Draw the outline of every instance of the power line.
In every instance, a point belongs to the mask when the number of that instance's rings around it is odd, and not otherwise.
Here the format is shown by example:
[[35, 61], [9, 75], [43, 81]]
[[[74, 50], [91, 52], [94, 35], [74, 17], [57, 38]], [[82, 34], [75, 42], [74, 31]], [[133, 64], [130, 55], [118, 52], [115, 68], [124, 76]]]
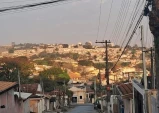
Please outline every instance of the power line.
[[125, 14], [123, 17], [122, 22], [120, 22], [120, 26], [118, 32], [119, 33], [115, 36], [118, 37], [117, 40], [117, 43], [123, 30], [123, 28], [125, 24], [125, 20], [126, 20], [129, 9], [130, 7], [131, 1], [132, 0], [128, 1], [128, 5], [126, 9], [124, 10], [126, 10], [124, 14]]
[[100, 2], [99, 17], [98, 20], [99, 18], [98, 23], [97, 34], [97, 38], [96, 41], [99, 37], [100, 26], [101, 16], [102, 4], [102, 0]]
[[114, 34], [117, 29], [118, 24], [121, 16], [123, 15], [121, 14], [125, 3], [125, 0], [122, 0], [121, 6], [119, 12], [117, 19], [115, 23], [114, 28], [112, 32], [111, 38], [115, 43], [115, 39], [114, 41], [113, 38]]
[[126, 49], [132, 38], [139, 25], [143, 18], [143, 12], [140, 16], [140, 17], [137, 22], [137, 24], [136, 24], [134, 29], [125, 47], [118, 59], [116, 63], [114, 65], [111, 70], [115, 68], [115, 67], [119, 61], [121, 57], [124, 53]]
[[37, 0], [19, 0], [15, 1], [10, 1], [0, 2], [0, 4], [3, 4], [14, 3], [26, 2], [35, 1], [39, 1]]
[[[128, 28], [129, 25], [131, 23], [130, 21], [131, 21], [132, 18], [132, 19], [135, 12], [135, 7], [137, 5], [137, 0], [136, 1], [134, 5], [134, 7], [132, 11], [130, 17], [126, 26], [126, 25], [125, 32], [124, 32], [122, 37], [124, 37], [125, 34], [126, 34], [126, 31]], [[124, 43], [125, 42], [127, 37], [124, 38], [122, 44], [121, 44], [121, 48]], [[122, 40], [121, 40], [122, 41]], [[121, 42], [120, 43], [121, 43]]]
[[[138, 1], [136, 5], [136, 7], [134, 11], [133, 17], [132, 18], [128, 29], [126, 35], [124, 32], [125, 36], [125, 40], [124, 38], [122, 45], [125, 43], [126, 39], [127, 38], [129, 33], [131, 29], [134, 24], [133, 24], [135, 21], [138, 13], [140, 9], [139, 5], [140, 3], [140, 1]], [[142, 5], [142, 4], [141, 3], [141, 5]]]
[[109, 13], [107, 22], [104, 34], [103, 39], [103, 41], [107, 32], [108, 24], [109, 22], [112, 9], [113, 1], [115, 0], [112, 0]]
[[[10, 14], [18, 13], [19, 12], [24, 12], [28, 11], [32, 10], [30, 11], [37, 10], [47, 8], [49, 7], [45, 7], [49, 5], [52, 6], [56, 6], [68, 4], [73, 2], [77, 2], [82, 1], [84, 0], [75, 0], [77, 1], [73, 0], [67, 0], [65, 1], [52, 4], [49, 4], [41, 6], [31, 8], [27, 8], [24, 10], [25, 9], [21, 10], [17, 10], [9, 11], [6, 13], [6, 12], [2, 14], [6, 14], [5, 15], [9, 13]], [[14, 12], [13, 13], [13, 11], [14, 11]]]
[[31, 4], [22, 5], [9, 7], [5, 8], [1, 8], [0, 10], [0, 14], [1, 13], [14, 10], [18, 10], [22, 9], [35, 7], [42, 6], [55, 3], [66, 1], [69, 1], [67, 0], [53, 0], [55, 1], [50, 0], [52, 1], [43, 2]]

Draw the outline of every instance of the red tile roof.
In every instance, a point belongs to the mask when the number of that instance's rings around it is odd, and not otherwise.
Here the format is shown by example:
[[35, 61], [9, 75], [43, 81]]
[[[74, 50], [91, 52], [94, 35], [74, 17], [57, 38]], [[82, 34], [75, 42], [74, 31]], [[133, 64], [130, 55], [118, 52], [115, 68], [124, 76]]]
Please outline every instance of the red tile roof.
[[118, 88], [121, 93], [122, 97], [125, 98], [132, 98], [133, 89], [132, 88], [132, 83], [120, 83], [122, 84], [118, 85]]
[[29, 93], [33, 93], [33, 94], [37, 93], [38, 85], [38, 83], [33, 83], [35, 84], [22, 84], [21, 87], [21, 91]]
[[12, 82], [0, 81], [0, 93], [2, 93], [12, 88], [17, 86], [18, 84], [16, 82]]
[[55, 91], [52, 91], [48, 94], [53, 95], [60, 96], [58, 95], [62, 96], [64, 92], [57, 90], [53, 90]]

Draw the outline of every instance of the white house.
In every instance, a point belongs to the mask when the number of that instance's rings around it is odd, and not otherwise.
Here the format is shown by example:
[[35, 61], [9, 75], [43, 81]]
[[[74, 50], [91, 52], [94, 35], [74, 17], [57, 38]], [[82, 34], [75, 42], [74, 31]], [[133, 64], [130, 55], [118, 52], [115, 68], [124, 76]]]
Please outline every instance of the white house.
[[75, 86], [77, 87], [74, 86], [69, 89], [69, 90], [73, 92], [72, 101], [74, 103], [85, 103], [86, 99], [86, 87], [84, 86]]

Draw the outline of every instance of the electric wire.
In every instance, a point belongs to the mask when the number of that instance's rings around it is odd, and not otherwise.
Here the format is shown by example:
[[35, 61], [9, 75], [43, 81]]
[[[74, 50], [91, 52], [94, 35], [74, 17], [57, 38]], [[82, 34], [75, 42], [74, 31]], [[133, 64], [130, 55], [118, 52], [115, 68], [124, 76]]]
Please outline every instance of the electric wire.
[[135, 12], [135, 6], [136, 6], [138, 1], [136, 0], [132, 11], [130, 15], [130, 17], [127, 24], [125, 28], [125, 32], [123, 33], [122, 37], [125, 37], [124, 39], [119, 42], [122, 43], [121, 46], [122, 47], [127, 37], [126, 38], [125, 36], [127, 28], [128, 29], [130, 22], [131, 24], [131, 19], [132, 19]]
[[131, 1], [132, 0], [128, 1], [128, 7], [126, 8], [126, 12], [124, 12], [125, 16], [124, 14], [121, 24], [120, 22], [120, 27], [117, 35], [115, 36], [118, 37], [117, 40], [118, 43], [120, 38], [124, 25], [125, 25], [125, 20], [126, 20], [129, 9], [130, 7]]
[[143, 16], [143, 12], [140, 16], [140, 17], [137, 22], [137, 24], [136, 24], [134, 29], [125, 47], [118, 59], [111, 69], [112, 71], [114, 69], [117, 64], [124, 53], [128, 45], [133, 37], [133, 36], [135, 33], [135, 32], [140, 24], [141, 20], [142, 22]]
[[[143, 7], [139, 6], [140, 2], [139, 0], [135, 9], [134, 14], [131, 20], [131, 22], [127, 31], [126, 35], [125, 36], [125, 40], [123, 40], [122, 47], [125, 42], [127, 37], [128, 37], [129, 33], [130, 32], [132, 27], [133, 27], [134, 24], [133, 23], [135, 22], [136, 18], [139, 13], [140, 8], [141, 8]], [[142, 4], [141, 3], [141, 5], [142, 5]], [[138, 7], [139, 7], [139, 8], [138, 9]]]
[[67, 0], [65, 1], [52, 4], [43, 5], [41, 6], [28, 8], [24, 9], [16, 10], [11, 10], [7, 12], [3, 13], [0, 14], [3, 15], [8, 15], [12, 14], [25, 12], [32, 11], [40, 10], [45, 8], [45, 9], [50, 7], [48, 6], [56, 6], [69, 4], [75, 2], [84, 1], [82, 0], [75, 0], [77, 1], [73, 0]]
[[115, 0], [112, 0], [109, 13], [108, 18], [105, 29], [103, 39], [103, 41], [107, 32], [108, 26], [109, 23], [112, 10], [113, 2]]
[[18, 10], [22, 9], [35, 7], [42, 6], [55, 3], [66, 1], [69, 1], [67, 0], [56, 0], [52, 1], [53, 0], [49, 1], [37, 3], [29, 4], [24, 5], [12, 6], [13, 7], [0, 8], [0, 13], [14, 10]]
[[97, 39], [95, 40], [98, 40], [99, 36], [100, 26], [101, 18], [102, 6], [102, 0], [100, 0], [100, 4], [99, 15], [98, 22], [97, 35]]
[[125, 5], [125, 0], [122, 0], [121, 6], [117, 17], [117, 20], [116, 20], [114, 28], [112, 32], [111, 38], [115, 44], [116, 40], [112, 37], [114, 37], [114, 33], [115, 34], [118, 27], [119, 22], [121, 17], [122, 17], [122, 12]]
[[115, 33], [114, 37], [116, 41], [117, 44], [119, 42], [117, 41], [119, 37], [118, 36], [119, 33], [122, 26], [121, 27], [122, 24], [120, 23], [123, 23], [123, 19], [125, 18], [125, 14], [128, 6], [128, 1], [126, 0], [123, 11], [123, 14], [120, 19], [118, 23], [119, 23], [117, 27], [117, 29]]
[[37, 0], [19, 0], [15, 1], [10, 1], [0, 2], [0, 4], [6, 4], [15, 3], [28, 2], [35, 1], [39, 1]]

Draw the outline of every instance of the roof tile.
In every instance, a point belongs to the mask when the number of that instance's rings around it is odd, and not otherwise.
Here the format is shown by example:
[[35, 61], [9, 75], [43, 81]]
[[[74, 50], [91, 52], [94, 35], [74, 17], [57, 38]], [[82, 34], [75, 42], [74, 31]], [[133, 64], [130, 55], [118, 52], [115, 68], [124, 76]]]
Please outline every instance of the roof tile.
[[12, 87], [16, 86], [18, 84], [16, 82], [12, 82], [0, 81], [0, 93], [6, 90], [7, 90]]

